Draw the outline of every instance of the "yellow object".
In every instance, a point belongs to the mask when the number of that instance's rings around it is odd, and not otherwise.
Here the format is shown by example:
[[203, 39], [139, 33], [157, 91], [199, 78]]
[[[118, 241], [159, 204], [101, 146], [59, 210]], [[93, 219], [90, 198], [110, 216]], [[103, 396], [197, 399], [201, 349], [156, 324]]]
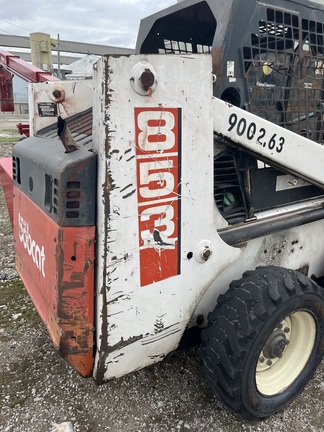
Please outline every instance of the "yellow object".
[[37, 67], [47, 72], [53, 72], [52, 57], [52, 52], [51, 39], [49, 34], [43, 33], [30, 33], [30, 44], [31, 48], [32, 64]]
[[263, 74], [267, 76], [271, 74], [272, 70], [271, 65], [269, 62], [265, 62], [263, 66]]

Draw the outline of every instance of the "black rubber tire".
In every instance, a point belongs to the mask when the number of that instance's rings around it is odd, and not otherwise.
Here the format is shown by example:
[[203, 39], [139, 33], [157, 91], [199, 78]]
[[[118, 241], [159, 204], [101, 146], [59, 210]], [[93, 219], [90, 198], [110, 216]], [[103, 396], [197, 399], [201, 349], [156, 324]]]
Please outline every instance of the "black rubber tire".
[[[227, 292], [219, 297], [218, 303], [213, 312], [209, 314], [207, 327], [202, 333], [202, 343], [199, 351], [202, 361], [202, 372], [213, 393], [218, 397], [235, 412], [248, 419], [263, 418], [270, 416], [290, 403], [302, 390], [313, 375], [323, 356], [324, 350], [324, 290], [313, 281], [299, 272], [277, 267], [259, 267], [255, 270], [246, 272], [240, 280], [232, 282]], [[301, 311], [308, 312], [313, 325], [312, 317], [316, 324], [316, 330], [314, 342], [311, 348], [311, 352], [303, 369], [290, 385], [282, 391], [275, 394], [265, 395], [259, 392], [256, 381], [256, 369], [260, 353], [268, 339], [281, 321], [292, 314]]]

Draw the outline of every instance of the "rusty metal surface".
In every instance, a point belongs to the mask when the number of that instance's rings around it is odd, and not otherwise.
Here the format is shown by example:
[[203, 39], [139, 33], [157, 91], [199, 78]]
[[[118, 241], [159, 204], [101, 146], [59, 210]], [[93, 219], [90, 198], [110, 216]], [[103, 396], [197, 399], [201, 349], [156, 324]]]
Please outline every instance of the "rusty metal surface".
[[76, 143], [73, 138], [70, 130], [68, 126], [67, 125], [66, 121], [59, 116], [58, 119], [57, 125], [58, 131], [58, 135], [62, 143], [66, 150], [66, 154], [77, 150], [77, 146]]
[[57, 252], [57, 260], [59, 271], [58, 277], [60, 282], [58, 286], [58, 303], [57, 318], [59, 321], [61, 329], [61, 334], [59, 346], [59, 351], [62, 357], [75, 369], [84, 377], [91, 376], [94, 360], [94, 247], [95, 241], [94, 239], [95, 227], [80, 228], [69, 227], [60, 230], [59, 241]]
[[[66, 361], [83, 376], [90, 376], [93, 368], [94, 322], [94, 259], [95, 227], [60, 227], [51, 219], [22, 192], [18, 188], [14, 188], [14, 206], [15, 210], [14, 225], [14, 234], [16, 249], [16, 264], [18, 272], [38, 312], [49, 332], [55, 347]], [[38, 230], [41, 225], [43, 230]]]

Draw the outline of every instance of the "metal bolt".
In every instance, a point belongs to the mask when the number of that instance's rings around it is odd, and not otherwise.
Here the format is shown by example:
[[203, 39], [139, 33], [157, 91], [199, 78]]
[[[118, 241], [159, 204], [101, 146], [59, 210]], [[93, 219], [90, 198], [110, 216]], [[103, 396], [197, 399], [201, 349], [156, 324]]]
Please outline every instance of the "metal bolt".
[[202, 255], [203, 259], [206, 261], [210, 258], [211, 254], [211, 250], [209, 248], [205, 248]]
[[145, 69], [143, 73], [141, 75], [140, 80], [143, 87], [146, 91], [151, 87], [152, 87], [155, 81], [155, 79], [154, 75], [151, 71], [150, 69]]
[[264, 363], [265, 359], [264, 357], [260, 357], [258, 361], [258, 362], [263, 363]]
[[270, 360], [271, 359], [267, 360], [267, 365], [270, 366], [272, 365], [272, 361]]
[[285, 327], [284, 330], [285, 333], [289, 333], [290, 331], [291, 330], [287, 327]]
[[61, 97], [61, 93], [59, 89], [58, 91], [57, 89], [53, 91], [53, 96], [57, 99]]
[[282, 329], [283, 325], [281, 322], [277, 327], [278, 329]]

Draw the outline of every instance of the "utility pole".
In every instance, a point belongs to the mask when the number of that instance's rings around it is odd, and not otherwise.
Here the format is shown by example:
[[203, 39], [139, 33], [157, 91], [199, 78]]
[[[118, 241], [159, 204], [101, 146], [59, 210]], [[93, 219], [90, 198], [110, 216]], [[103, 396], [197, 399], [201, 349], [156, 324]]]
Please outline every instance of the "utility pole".
[[57, 59], [58, 63], [57, 68], [57, 75], [58, 79], [62, 80], [61, 79], [61, 75], [60, 64], [60, 36], [58, 33], [57, 38]]

